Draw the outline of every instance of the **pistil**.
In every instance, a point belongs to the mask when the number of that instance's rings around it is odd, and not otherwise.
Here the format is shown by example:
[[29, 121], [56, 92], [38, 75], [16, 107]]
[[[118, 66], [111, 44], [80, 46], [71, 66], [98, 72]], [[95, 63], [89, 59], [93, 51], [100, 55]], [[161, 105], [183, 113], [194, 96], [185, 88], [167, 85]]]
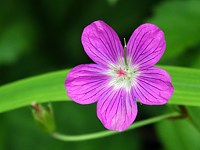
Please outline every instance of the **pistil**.
[[117, 72], [118, 76], [119, 77], [123, 77], [127, 76], [127, 75], [126, 71], [120, 68]]

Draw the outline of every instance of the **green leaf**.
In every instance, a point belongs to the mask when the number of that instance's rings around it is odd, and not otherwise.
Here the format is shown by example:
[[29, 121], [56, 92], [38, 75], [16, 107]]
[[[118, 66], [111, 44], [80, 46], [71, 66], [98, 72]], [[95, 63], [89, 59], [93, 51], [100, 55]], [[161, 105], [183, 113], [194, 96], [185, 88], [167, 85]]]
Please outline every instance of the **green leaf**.
[[174, 87], [174, 93], [172, 97], [169, 101], [168, 104], [186, 105], [193, 106], [200, 106], [200, 98], [199, 100], [200, 94], [200, 70], [196, 69], [176, 67], [160, 66], [162, 68], [168, 71], [172, 78], [172, 83]]
[[[65, 100], [71, 101], [69, 97], [67, 96], [66, 91], [64, 86], [64, 82], [67, 74], [69, 70], [62, 70], [64, 71], [59, 71], [38, 76], [25, 79], [8, 84], [0, 87], [0, 112], [3, 112], [18, 108], [29, 105], [34, 101], [39, 103], [53, 101], [67, 101]], [[195, 106], [200, 106], [200, 99], [199, 101], [200, 93], [200, 70], [194, 69], [176, 67], [164, 66], [158, 66], [165, 69], [170, 73], [172, 78], [172, 82], [175, 89], [174, 94], [170, 100], [169, 100], [168, 104], [182, 105]]]
[[162, 60], [168, 60], [175, 57], [180, 54], [184, 51], [200, 43], [200, 33], [199, 35], [200, 30], [200, 1], [163, 1], [163, 3], [161, 3], [155, 8], [153, 17], [149, 19], [148, 20], [148, 21], [158, 25], [160, 28], [164, 30], [166, 38], [167, 44], [167, 50]]
[[200, 131], [200, 121], [199, 117], [200, 111], [200, 107], [193, 107], [190, 106], [186, 107], [190, 118], [194, 126]]
[[65, 90], [64, 83], [67, 74], [69, 70], [65, 70], [63, 71], [59, 71], [38, 76], [25, 79], [0, 87], [0, 112], [2, 112], [6, 111], [25, 106], [30, 105], [31, 105], [31, 103], [35, 101], [39, 103], [52, 101], [69, 100], [70, 100], [67, 95]]
[[181, 119], [177, 120], [167, 120], [159, 122], [156, 127], [159, 138], [161, 141], [164, 147], [164, 150], [196, 150], [200, 149], [199, 138], [200, 140], [200, 135], [199, 133], [194, 126], [187, 121], [189, 120], [184, 119]]

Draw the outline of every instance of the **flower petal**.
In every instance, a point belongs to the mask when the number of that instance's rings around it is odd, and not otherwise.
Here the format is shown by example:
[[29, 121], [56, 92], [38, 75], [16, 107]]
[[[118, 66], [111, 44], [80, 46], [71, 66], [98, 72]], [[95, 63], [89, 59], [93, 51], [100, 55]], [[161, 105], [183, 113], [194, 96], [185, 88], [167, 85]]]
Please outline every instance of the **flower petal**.
[[141, 68], [147, 68], [156, 64], [163, 54], [166, 48], [166, 44], [165, 42], [164, 35], [163, 31], [153, 24], [148, 23], [140, 26], [134, 31], [131, 37], [128, 42], [127, 47], [127, 55], [128, 59], [132, 64], [137, 65]]
[[108, 66], [108, 64], [112, 63], [116, 64], [119, 60], [120, 59], [124, 57], [124, 53], [123, 48], [118, 36], [114, 30], [108, 25], [102, 21], [96, 21], [85, 27], [85, 28], [82, 34], [82, 43], [85, 51], [90, 58], [95, 62], [102, 65]]
[[102, 123], [105, 127], [106, 128], [110, 130], [115, 130], [120, 132], [128, 128], [132, 123], [135, 119], [137, 114], [137, 104], [134, 96], [130, 93], [125, 92], [123, 89], [115, 90], [114, 90], [111, 88], [107, 89], [100, 98], [97, 104], [97, 113], [98, 117]]
[[110, 78], [107, 76], [100, 73], [104, 71], [104, 69], [103, 68], [96, 64], [88, 64], [84, 65], [81, 65], [77, 66], [71, 70], [68, 74], [65, 82], [65, 86], [69, 97], [76, 102], [82, 104], [89, 104], [97, 101], [99, 97], [99, 95], [105, 88], [107, 82], [106, 81]]
[[142, 71], [140, 76], [137, 79], [137, 86], [133, 88], [133, 91], [140, 102], [144, 104], [153, 105], [159, 105], [167, 103], [171, 96], [172, 96], [174, 89], [171, 83], [171, 79], [169, 75], [165, 70], [156, 67], [152, 67]]

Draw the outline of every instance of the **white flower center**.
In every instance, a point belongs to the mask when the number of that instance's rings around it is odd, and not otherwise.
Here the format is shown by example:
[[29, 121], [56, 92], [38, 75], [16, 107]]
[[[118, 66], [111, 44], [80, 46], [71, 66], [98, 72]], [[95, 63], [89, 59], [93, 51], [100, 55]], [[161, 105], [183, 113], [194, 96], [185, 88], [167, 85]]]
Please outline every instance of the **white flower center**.
[[124, 62], [124, 60], [120, 60], [119, 63], [115, 64], [110, 64], [109, 67], [110, 69], [105, 72], [107, 75], [111, 76], [111, 78], [109, 84], [109, 85], [114, 87], [114, 89], [118, 89], [123, 88], [128, 92], [130, 92], [132, 86], [136, 86], [137, 84], [137, 78], [140, 74], [139, 69], [138, 71], [138, 66], [131, 65], [131, 63], [128, 63], [127, 66]]

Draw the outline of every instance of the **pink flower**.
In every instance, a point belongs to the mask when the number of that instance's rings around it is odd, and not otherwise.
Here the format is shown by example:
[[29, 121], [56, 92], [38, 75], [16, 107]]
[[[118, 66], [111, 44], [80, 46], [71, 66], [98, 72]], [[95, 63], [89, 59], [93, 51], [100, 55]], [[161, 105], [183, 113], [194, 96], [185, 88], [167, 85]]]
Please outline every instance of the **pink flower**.
[[70, 71], [65, 82], [65, 86], [68, 94], [71, 99], [80, 104], [89, 104], [97, 102], [97, 115], [100, 120], [107, 129], [112, 130], [123, 131], [131, 125], [135, 119], [137, 114], [137, 108], [136, 97], [142, 104], [153, 105], [159, 105], [166, 104], [174, 91], [169, 74], [164, 70], [154, 66], [164, 53], [166, 46], [164, 35], [161, 29], [154, 25], [149, 23], [139, 26], [133, 33], [126, 46], [123, 48], [118, 36], [112, 28], [102, 21], [95, 21], [86, 27], [83, 32], [81, 38], [84, 49], [87, 54], [96, 64], [85, 64], [77, 66]]

